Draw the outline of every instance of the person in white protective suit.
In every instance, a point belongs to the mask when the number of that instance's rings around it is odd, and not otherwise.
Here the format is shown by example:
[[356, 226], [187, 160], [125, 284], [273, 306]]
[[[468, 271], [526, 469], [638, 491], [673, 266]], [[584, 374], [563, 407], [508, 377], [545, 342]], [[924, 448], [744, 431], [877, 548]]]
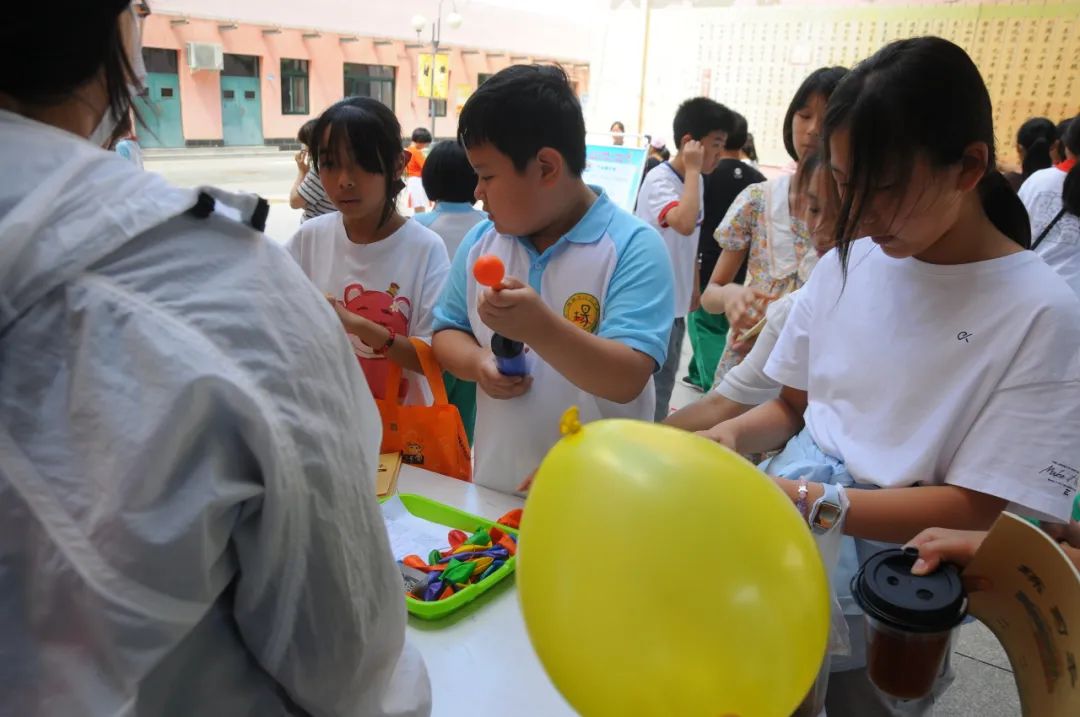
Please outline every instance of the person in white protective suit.
[[0, 24], [0, 187], [0, 716], [311, 716], [411, 717], [430, 713], [430, 686], [421, 657], [405, 643], [403, 589], [374, 494], [381, 421], [335, 314], [286, 253], [258, 232], [268, 206], [260, 199], [205, 190], [180, 190], [101, 147], [130, 106], [132, 85], [139, 83], [139, 16], [126, 0], [62, 0], [52, 3], [14, 3]]

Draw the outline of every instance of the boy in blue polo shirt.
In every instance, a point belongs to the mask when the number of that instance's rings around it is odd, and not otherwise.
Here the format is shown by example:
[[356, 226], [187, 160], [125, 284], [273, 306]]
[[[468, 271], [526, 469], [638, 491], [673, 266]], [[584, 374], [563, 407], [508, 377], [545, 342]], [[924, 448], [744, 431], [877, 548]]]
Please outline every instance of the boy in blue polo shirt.
[[[459, 137], [479, 178], [476, 193], [491, 218], [474, 227], [455, 255], [448, 283], [435, 311], [434, 351], [445, 370], [479, 385], [475, 439], [475, 482], [503, 491], [521, 490], [522, 480], [533, 472], [559, 436], [559, 418], [569, 406], [578, 406], [583, 421], [617, 417], [652, 420], [655, 402], [652, 375], [665, 362], [669, 332], [674, 317], [673, 276], [667, 249], [656, 231], [618, 207], [599, 189], [586, 185], [580, 178], [585, 165], [585, 128], [579, 104], [562, 69], [521, 65], [507, 68], [486, 81], [468, 100], [459, 118]], [[489, 346], [494, 332], [528, 346], [529, 376], [513, 377], [500, 374]], [[491, 253], [501, 258], [508, 274], [499, 292], [476, 284], [471, 270], [478, 257]]]

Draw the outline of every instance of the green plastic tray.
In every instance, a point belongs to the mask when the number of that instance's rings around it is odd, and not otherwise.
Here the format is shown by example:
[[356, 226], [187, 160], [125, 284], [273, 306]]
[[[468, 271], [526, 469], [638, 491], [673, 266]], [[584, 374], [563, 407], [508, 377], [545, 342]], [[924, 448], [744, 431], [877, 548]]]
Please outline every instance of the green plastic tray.
[[[467, 587], [444, 600], [432, 602], [421, 601], [406, 595], [405, 599], [408, 612], [418, 618], [426, 620], [436, 620], [444, 618], [472, 602], [513, 573], [516, 568], [516, 555], [510, 557], [505, 564], [485, 579]], [[470, 534], [478, 529], [496, 526], [503, 532], [517, 536], [519, 531], [500, 525], [491, 520], [480, 517], [416, 494], [397, 494], [408, 512], [422, 519], [454, 529], [458, 529]]]

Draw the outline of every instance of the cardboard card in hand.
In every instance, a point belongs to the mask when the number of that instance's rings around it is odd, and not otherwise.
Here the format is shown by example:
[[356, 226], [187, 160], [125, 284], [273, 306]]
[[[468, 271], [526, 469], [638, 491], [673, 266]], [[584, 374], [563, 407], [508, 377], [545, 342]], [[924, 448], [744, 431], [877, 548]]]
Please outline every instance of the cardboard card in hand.
[[1012, 664], [1024, 717], [1076, 717], [1080, 712], [1080, 573], [1054, 541], [1036, 526], [1005, 512], [996, 522], [964, 572], [965, 576], [989, 579], [991, 588], [970, 593], [969, 613], [987, 625], [1000, 640]]

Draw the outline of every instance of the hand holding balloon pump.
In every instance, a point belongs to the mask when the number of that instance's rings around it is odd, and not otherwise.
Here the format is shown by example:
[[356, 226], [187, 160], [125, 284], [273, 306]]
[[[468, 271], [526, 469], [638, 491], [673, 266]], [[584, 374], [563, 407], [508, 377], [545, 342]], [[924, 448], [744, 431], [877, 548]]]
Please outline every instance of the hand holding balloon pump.
[[[508, 376], [528, 376], [528, 371], [523, 342], [514, 341], [496, 333], [491, 340], [491, 349], [495, 356], [497, 368], [501, 374]], [[478, 283], [495, 291], [499, 291], [504, 288], [502, 282], [505, 275], [505, 266], [499, 257], [492, 255], [483, 255], [478, 258], [473, 267], [473, 275]]]

